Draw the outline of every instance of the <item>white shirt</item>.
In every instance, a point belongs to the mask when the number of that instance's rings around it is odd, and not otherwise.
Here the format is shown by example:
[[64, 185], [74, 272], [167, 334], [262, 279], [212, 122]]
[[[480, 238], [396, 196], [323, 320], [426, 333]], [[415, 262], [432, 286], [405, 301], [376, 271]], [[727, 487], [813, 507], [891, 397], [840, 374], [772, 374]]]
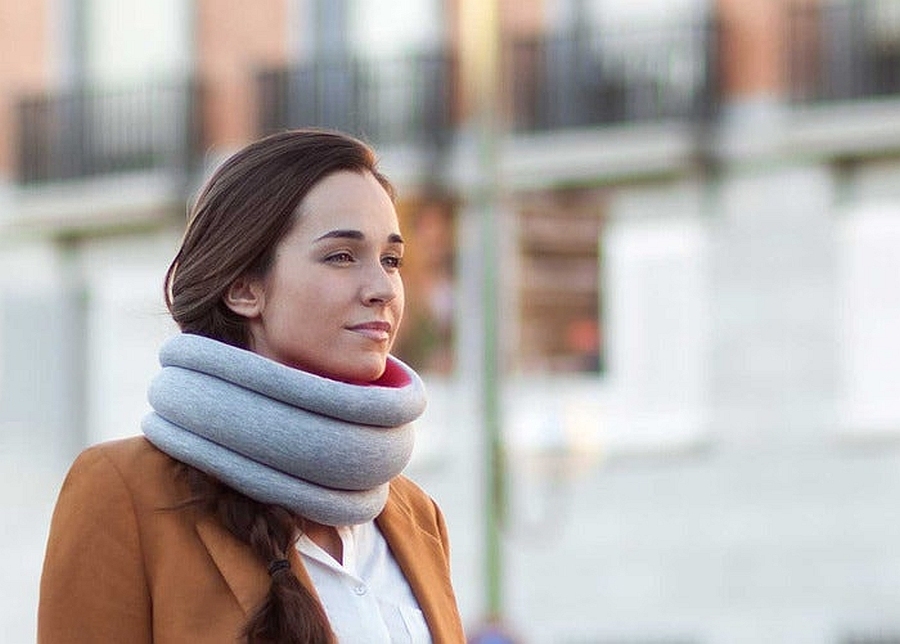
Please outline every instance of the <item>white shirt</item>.
[[360, 525], [337, 528], [343, 547], [343, 564], [339, 563], [305, 535], [301, 535], [296, 546], [324, 607], [332, 628], [341, 644], [432, 644], [431, 636], [423, 615], [405, 577], [392, 555], [383, 536], [372, 521]]

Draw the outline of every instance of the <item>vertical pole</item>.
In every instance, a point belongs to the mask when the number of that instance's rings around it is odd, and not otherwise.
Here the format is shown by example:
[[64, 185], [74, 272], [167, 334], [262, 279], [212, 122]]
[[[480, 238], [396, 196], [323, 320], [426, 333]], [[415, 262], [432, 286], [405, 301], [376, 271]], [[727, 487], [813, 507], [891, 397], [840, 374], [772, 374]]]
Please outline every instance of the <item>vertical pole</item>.
[[501, 623], [503, 608], [503, 567], [501, 533], [506, 504], [504, 456], [500, 407], [500, 352], [498, 327], [499, 289], [498, 245], [499, 239], [498, 223], [500, 194], [498, 145], [500, 117], [499, 102], [499, 20], [496, 0], [459, 0], [464, 79], [472, 94], [474, 132], [477, 143], [476, 177], [471, 192], [472, 206], [479, 214], [479, 232], [482, 275], [480, 291], [482, 347], [480, 404], [483, 425], [484, 541], [485, 618], [490, 623]]
[[482, 299], [484, 346], [483, 352], [484, 368], [482, 384], [482, 396], [485, 450], [484, 459], [486, 491], [485, 506], [485, 564], [487, 612], [489, 620], [500, 622], [503, 600], [503, 577], [501, 529], [505, 516], [505, 474], [500, 403], [500, 354], [498, 326], [499, 284], [497, 245], [499, 240], [497, 221], [498, 214], [494, 202], [493, 190], [488, 187], [483, 211], [482, 230], [483, 285]]

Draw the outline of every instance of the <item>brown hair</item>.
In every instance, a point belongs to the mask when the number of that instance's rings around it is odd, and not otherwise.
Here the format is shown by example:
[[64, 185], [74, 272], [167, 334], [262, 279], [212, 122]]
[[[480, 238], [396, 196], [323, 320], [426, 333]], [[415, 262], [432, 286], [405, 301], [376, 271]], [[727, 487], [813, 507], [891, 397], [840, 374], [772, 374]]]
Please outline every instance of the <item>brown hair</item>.
[[[183, 332], [199, 334], [243, 348], [249, 348], [249, 335], [245, 319], [228, 308], [223, 298], [233, 281], [244, 275], [264, 276], [272, 263], [276, 246], [292, 228], [300, 204], [309, 191], [326, 176], [339, 171], [370, 172], [393, 198], [395, 194], [389, 182], [376, 168], [376, 157], [370, 148], [358, 140], [338, 132], [308, 129], [282, 132], [251, 143], [224, 162], [207, 181], [194, 204], [181, 245], [165, 276], [165, 301], [172, 316]], [[286, 557], [296, 538], [299, 520], [280, 506], [261, 504], [233, 490], [193, 468], [184, 465], [184, 474], [193, 494], [193, 502], [215, 515], [232, 534], [249, 546], [265, 567]], [[289, 570], [274, 571], [269, 594], [245, 624], [244, 631], [248, 644], [332, 644], [336, 641], [320, 604]]]

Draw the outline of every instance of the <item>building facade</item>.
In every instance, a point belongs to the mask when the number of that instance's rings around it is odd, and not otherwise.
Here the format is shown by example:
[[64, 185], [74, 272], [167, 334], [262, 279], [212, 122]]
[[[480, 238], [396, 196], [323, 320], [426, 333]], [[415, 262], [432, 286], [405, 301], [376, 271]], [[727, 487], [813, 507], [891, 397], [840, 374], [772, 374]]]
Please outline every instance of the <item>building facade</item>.
[[[405, 276], [409, 309], [397, 352], [424, 373], [431, 397], [409, 473], [440, 501], [450, 523], [455, 581], [465, 622], [475, 632], [497, 594], [503, 620], [527, 642], [884, 643], [900, 641], [900, 522], [894, 497], [900, 496], [900, 127], [900, 3], [896, 0], [664, 0], [626, 4], [607, 0], [498, 1], [496, 24], [480, 19], [487, 4], [466, 0], [163, 0], [61, 0], [0, 2], [0, 464], [6, 505], [20, 526], [3, 541], [10, 593], [0, 614], [15, 641], [32, 641], [37, 579], [50, 509], [67, 464], [85, 444], [137, 433], [160, 340], [174, 331], [162, 305], [162, 276], [183, 231], [186, 205], [209, 169], [236, 147], [269, 131], [307, 125], [342, 128], [372, 141], [402, 195], [398, 207], [410, 250]], [[506, 466], [499, 566], [486, 566], [485, 399], [491, 390], [484, 355], [499, 359], [499, 420]]]

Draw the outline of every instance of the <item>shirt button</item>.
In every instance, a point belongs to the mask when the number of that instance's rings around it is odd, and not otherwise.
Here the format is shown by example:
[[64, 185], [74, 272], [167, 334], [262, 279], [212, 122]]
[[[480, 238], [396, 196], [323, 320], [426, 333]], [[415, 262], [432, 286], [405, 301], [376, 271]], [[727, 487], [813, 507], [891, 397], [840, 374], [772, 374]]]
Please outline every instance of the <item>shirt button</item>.
[[354, 587], [354, 591], [357, 595], [361, 596], [366, 594], [367, 590], [367, 588], [365, 584], [360, 584]]

